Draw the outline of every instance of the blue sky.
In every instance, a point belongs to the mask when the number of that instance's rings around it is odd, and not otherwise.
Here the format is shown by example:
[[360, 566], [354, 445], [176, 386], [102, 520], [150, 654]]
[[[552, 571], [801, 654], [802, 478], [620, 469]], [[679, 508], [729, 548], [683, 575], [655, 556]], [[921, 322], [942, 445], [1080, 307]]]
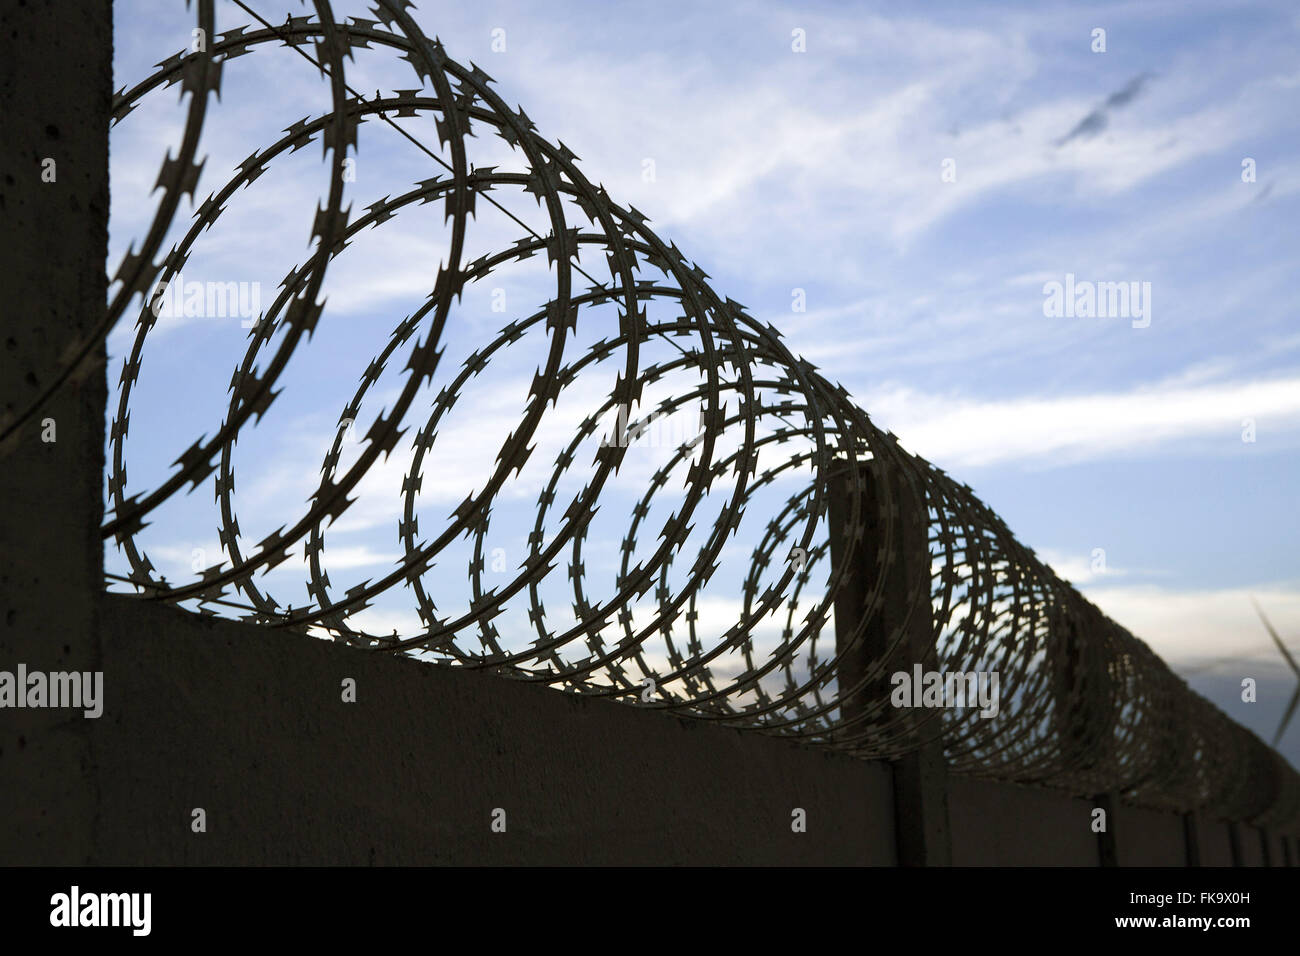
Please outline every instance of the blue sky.
[[[708, 273], [715, 288], [782, 330], [791, 349], [811, 359], [905, 445], [969, 484], [1030, 547], [1236, 717], [1270, 740], [1291, 685], [1248, 599], [1255, 595], [1288, 644], [1300, 649], [1300, 514], [1295, 495], [1300, 466], [1300, 230], [1300, 9], [1289, 3], [1138, 2], [1108, 4], [676, 3], [421, 4], [415, 16], [457, 61], [480, 65], [551, 141], [562, 140], [620, 204], [635, 206]], [[252, 542], [285, 522], [312, 487], [341, 405], [393, 326], [428, 294], [439, 253], [440, 212], [412, 212], [365, 235], [330, 270], [322, 331], [294, 364], [276, 414], [240, 441], [241, 529]], [[132, 420], [130, 484], [148, 489], [198, 433], [212, 433], [224, 410], [224, 387], [247, 342], [235, 319], [164, 321], [150, 341]], [[240, 197], [199, 244], [185, 277], [260, 283], [264, 305], [287, 270], [305, 259], [312, 212], [326, 185], [319, 144], [285, 158]], [[324, 84], [307, 64], [287, 51], [262, 51], [226, 64], [221, 101], [205, 134], [203, 196], [293, 121], [328, 107]], [[112, 264], [149, 220], [149, 189], [184, 117], [173, 89], [152, 96], [113, 133]], [[335, 530], [331, 578], [340, 589], [391, 567], [394, 474], [384, 474]], [[192, 14], [137, 0], [118, 0], [116, 86], [130, 85], [189, 42]], [[474, 438], [516, 415], [509, 364], [474, 393], [482, 418], [465, 422], [454, 459], [426, 482], [432, 503], [463, 498], [462, 482], [491, 464], [497, 444]], [[1070, 273], [1083, 280], [1151, 283], [1151, 321], [1045, 316], [1043, 285]], [[371, 123], [362, 128], [354, 211], [433, 174], [427, 157]], [[195, 547], [219, 555], [208, 490], [162, 510], [149, 533], [156, 565], [182, 579]], [[502, 324], [485, 288], [467, 290], [448, 353], [462, 357]], [[359, 90], [415, 87], [410, 67], [388, 56], [359, 55], [348, 76]], [[539, 307], [528, 295], [547, 286], [544, 266], [510, 277], [511, 314]], [[471, 256], [519, 238], [518, 229], [480, 213]], [[1242, 675], [1265, 681], [1260, 703], [1242, 707], [1231, 691]], [[272, 23], [305, 12], [296, 2], [253, 4]], [[248, 21], [232, 3], [218, 2], [219, 30]], [[129, 340], [122, 328], [110, 340], [112, 381]], [[1300, 723], [1282, 748], [1300, 763]], [[479, 164], [509, 151], [482, 141]], [[337, 3], [338, 15], [367, 16], [362, 4]], [[1094, 29], [1106, 30], [1106, 52], [1092, 51]], [[792, 311], [793, 289], [803, 289], [807, 311]], [[793, 30], [803, 30], [806, 52], [792, 50]], [[396, 394], [393, 375], [374, 396]]]

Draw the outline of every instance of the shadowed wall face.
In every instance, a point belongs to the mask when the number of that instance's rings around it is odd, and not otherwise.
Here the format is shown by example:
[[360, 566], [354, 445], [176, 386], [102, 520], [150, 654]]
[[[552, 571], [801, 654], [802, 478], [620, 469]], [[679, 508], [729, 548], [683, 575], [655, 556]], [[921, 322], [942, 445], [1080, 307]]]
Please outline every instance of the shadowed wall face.
[[[61, 369], [71, 344], [92, 329], [105, 303], [108, 205], [108, 121], [112, 84], [111, 6], [109, 0], [92, 0], [74, 5], [33, 1], [0, 5], [0, 222], [4, 230], [0, 259], [4, 289], [0, 327], [0, 423], [28, 407]], [[44, 672], [98, 670], [100, 659], [94, 608], [103, 585], [101, 544], [103, 449], [106, 391], [102, 358], [73, 383], [61, 390], [14, 434], [0, 467], [0, 667], [12, 673], [19, 664]], [[97, 809], [90, 721], [58, 709], [7, 709], [0, 713], [0, 844], [5, 862], [75, 863], [85, 858]]]
[[[883, 766], [734, 731], [467, 671], [439, 669], [292, 635], [268, 635], [263, 629], [108, 597], [102, 615], [108, 672], [116, 676], [97, 752], [103, 766], [100, 810], [113, 825], [101, 827], [96, 863], [483, 864], [890, 864], [894, 862], [890, 773]], [[207, 832], [191, 832], [193, 808], [205, 809]], [[344, 702], [343, 681], [355, 681], [355, 702]]]

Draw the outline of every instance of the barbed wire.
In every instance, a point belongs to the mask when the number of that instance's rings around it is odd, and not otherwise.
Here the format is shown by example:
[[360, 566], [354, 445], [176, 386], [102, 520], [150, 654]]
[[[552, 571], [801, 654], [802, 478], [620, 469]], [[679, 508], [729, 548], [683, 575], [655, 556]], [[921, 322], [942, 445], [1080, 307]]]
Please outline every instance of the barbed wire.
[[[1152, 651], [1054, 574], [964, 485], [904, 450], [838, 387], [788, 350], [777, 331], [713, 289], [705, 272], [582, 174], [570, 149], [542, 138], [522, 109], [510, 110], [480, 67], [460, 65], [422, 31], [404, 0], [378, 0], [371, 19], [335, 20], [328, 0], [313, 0], [314, 13], [274, 26], [241, 1], [254, 23], [214, 35], [213, 0], [197, 0], [196, 25], [213, 42], [163, 60], [153, 74], [113, 98], [113, 122], [126, 120], [148, 94], [178, 84], [189, 101], [179, 151], [164, 160], [150, 228], [119, 264], [105, 318], [73, 351], [58, 383], [86, 375], [95, 347], [140, 299], [133, 340], [123, 364], [111, 432], [105, 538], [117, 545], [130, 573], [110, 576], [143, 598], [317, 635], [372, 651], [399, 653], [774, 734], [864, 757], [891, 758], [939, 741], [952, 771], [1094, 794], [1114, 791], [1148, 805], [1288, 828], [1300, 825], [1300, 777], [1278, 754], [1189, 688]], [[288, 273], [249, 337], [219, 429], [190, 445], [156, 487], [132, 488], [125, 465], [132, 401], [160, 295], [229, 205], [279, 159], [317, 142], [322, 148], [330, 185], [313, 221], [314, 253]], [[359, 234], [432, 202], [444, 206], [446, 256], [421, 307], [397, 323], [346, 401], [306, 511], [255, 544], [241, 534], [235, 499], [234, 445], [273, 406], [282, 372], [327, 316], [320, 296], [327, 270]], [[197, 206], [192, 223], [166, 255], [161, 252], [183, 195], [194, 197], [203, 169], [197, 146], [228, 63], [264, 49], [288, 47], [311, 63], [329, 87], [330, 110], [295, 121]], [[424, 477], [437, 463], [438, 434], [471, 384], [525, 338], [539, 359], [518, 423], [500, 446], [492, 469], [434, 533], [422, 537], [418, 503]], [[326, 533], [376, 463], [407, 451], [395, 569], [342, 591], [330, 581]], [[551, 292], [531, 314], [511, 321], [449, 373], [442, 364], [452, 311], [467, 285], [545, 252]], [[177, 583], [158, 573], [140, 537], [148, 518], [180, 491], [212, 481], [224, 559]], [[354, 215], [346, 201], [345, 161], [363, 122], [377, 120], [397, 131], [435, 164], [435, 175]], [[999, 675], [1001, 707], [895, 707], [890, 683], [920, 664], [945, 674]], [[485, 571], [493, 515], [521, 528], [513, 488], [541, 467], [527, 552], [505, 584], [488, 588]], [[699, 410], [700, 432], [674, 445], [638, 492], [625, 499], [627, 457], [656, 421]], [[546, 417], [607, 365], [618, 368], [613, 384], [544, 465], [534, 459]], [[419, 87], [364, 98], [345, 80], [345, 60], [381, 49], [407, 61]], [[605, 540], [593, 527], [600, 508], [629, 507], [612, 586], [601, 590], [586, 567]], [[388, 369], [403, 359], [401, 387], [343, 466], [344, 435]], [[513, 245], [467, 260], [468, 240], [480, 200], [525, 232]], [[456, 611], [438, 607], [431, 585], [461, 539], [469, 544], [467, 599]], [[405, 633], [374, 634], [360, 623], [367, 608], [398, 596], [410, 601], [422, 625]], [[282, 607], [264, 582], [301, 548], [306, 604]], [[474, 166], [467, 141], [483, 129], [508, 146], [519, 167]], [[732, 597], [732, 620], [707, 621], [743, 539], [754, 543]], [[498, 198], [532, 196], [548, 225], [536, 231]], [[395, 120], [432, 118], [440, 144], [432, 150]], [[602, 338], [585, 344], [579, 333], [599, 320]], [[10, 437], [38, 403], [0, 428]], [[569, 596], [563, 612], [545, 602], [555, 591]], [[421, 423], [419, 398], [436, 387]]]

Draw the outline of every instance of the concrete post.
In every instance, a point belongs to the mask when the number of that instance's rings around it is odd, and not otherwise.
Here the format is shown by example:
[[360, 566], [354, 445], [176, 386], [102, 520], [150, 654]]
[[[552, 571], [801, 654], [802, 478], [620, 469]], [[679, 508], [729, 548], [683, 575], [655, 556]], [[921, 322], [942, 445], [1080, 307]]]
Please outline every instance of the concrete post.
[[1240, 827], [1236, 822], [1228, 821], [1225, 825], [1227, 825], [1230, 850], [1232, 862], [1232, 866], [1237, 867], [1245, 866], [1240, 839]]
[[1199, 843], [1198, 815], [1195, 811], [1183, 814], [1184, 837], [1186, 849], [1187, 867], [1197, 867], [1201, 866]]
[[1115, 828], [1116, 824], [1116, 810], [1119, 804], [1119, 800], [1115, 794], [1106, 793], [1094, 796], [1095, 806], [1103, 810], [1105, 814], [1106, 826], [1104, 830], [1097, 834], [1099, 864], [1103, 867], [1118, 867], [1118, 855]]
[[[58, 370], [70, 346], [105, 310], [108, 201], [108, 122], [112, 91], [111, 0], [92, 0], [74, 5], [46, 0], [0, 6], [0, 194], [0, 272], [5, 282], [0, 340], [0, 423], [8, 425], [39, 396]], [[30, 672], [96, 671], [101, 665], [94, 618], [96, 597], [103, 588], [101, 539], [104, 418], [107, 396], [101, 348], [89, 376], [60, 390], [15, 432], [0, 461], [0, 592], [6, 596], [0, 619], [0, 669], [16, 675], [20, 663]], [[6, 708], [0, 711], [0, 856], [5, 864], [79, 864], [91, 854], [96, 802], [90, 720], [74, 709]]]
[[[871, 661], [884, 655], [891, 634], [904, 625], [908, 629], [903, 652], [894, 656], [898, 669], [910, 669], [916, 662], [930, 670], [937, 666], [932, 618], [926, 601], [905, 623], [913, 585], [919, 575], [929, 578], [928, 517], [925, 503], [907, 484], [900, 472], [875, 460], [863, 467], [861, 530], [863, 545], [836, 598], [837, 651], [846, 652], [838, 670], [841, 688], [861, 682]], [[914, 751], [891, 763], [894, 776], [895, 824], [899, 865], [907, 866], [951, 865], [951, 839], [946, 790], [946, 764], [941, 741], [917, 745]], [[886, 481], [897, 512], [892, 546], [899, 556], [888, 573], [883, 608], [873, 618], [861, 643], [853, 648], [847, 642], [863, 610], [863, 598], [871, 586], [868, 554], [873, 556], [885, 533], [883, 485]], [[850, 527], [853, 493], [851, 470], [846, 466], [832, 476], [829, 515], [833, 566], [843, 567], [855, 529]], [[847, 718], [858, 714], [879, 695], [887, 697], [891, 689], [887, 678], [864, 686], [857, 702], [846, 700], [842, 709]]]

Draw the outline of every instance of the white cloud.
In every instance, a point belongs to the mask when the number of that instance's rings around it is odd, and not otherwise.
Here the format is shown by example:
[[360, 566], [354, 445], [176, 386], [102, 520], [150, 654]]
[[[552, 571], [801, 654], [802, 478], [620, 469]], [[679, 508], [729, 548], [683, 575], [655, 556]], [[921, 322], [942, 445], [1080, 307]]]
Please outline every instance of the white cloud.
[[1258, 587], [1187, 591], [1172, 590], [1153, 585], [1083, 588], [1085, 595], [1104, 612], [1142, 640], [1176, 670], [1214, 662], [1242, 661], [1281, 664], [1282, 660], [1250, 601], [1253, 596], [1293, 654], [1300, 652], [1300, 587], [1282, 584], [1262, 584]]
[[1300, 378], [1282, 378], [1269, 381], [1217, 383], [1190, 387], [1162, 384], [1124, 392], [1069, 396], [1027, 396], [1004, 400], [923, 394], [905, 386], [888, 387], [861, 397], [876, 423], [895, 432], [908, 450], [946, 467], [984, 466], [1011, 461], [1048, 460], [1057, 463], [1102, 458], [1189, 439], [1220, 438], [1227, 450], [1241, 445], [1242, 420], [1253, 417], [1258, 431], [1293, 434], [1300, 425]]
[[1078, 587], [1105, 579], [1108, 580], [1128, 576], [1129, 570], [1104, 564], [1099, 565], [1088, 555], [1066, 553], [1048, 549], [1043, 549], [1037, 552], [1037, 556], [1051, 567], [1059, 577]]

